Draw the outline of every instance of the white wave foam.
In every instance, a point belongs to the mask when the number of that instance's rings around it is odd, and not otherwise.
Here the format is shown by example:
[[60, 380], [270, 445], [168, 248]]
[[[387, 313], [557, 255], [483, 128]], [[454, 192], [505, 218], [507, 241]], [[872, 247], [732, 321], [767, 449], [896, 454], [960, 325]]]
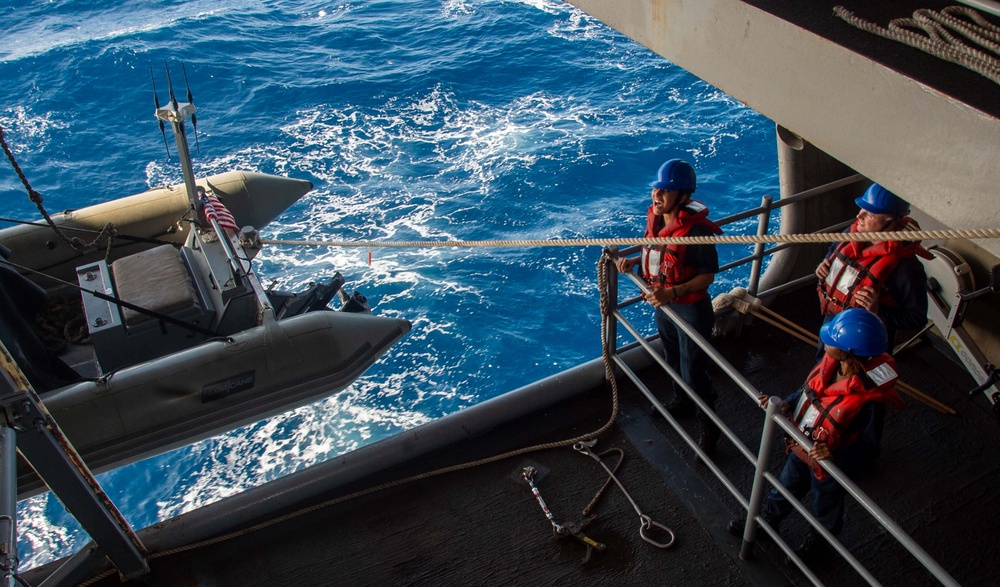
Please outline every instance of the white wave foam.
[[[680, 111], [693, 105], [690, 90], [666, 89], [643, 80], [625, 81], [616, 96], [622, 107], [592, 104], [583, 92], [561, 96], [536, 90], [492, 103], [466, 98], [444, 82], [416, 94], [400, 94], [379, 104], [310, 103], [291, 114], [279, 141], [263, 139], [220, 156], [195, 161], [197, 176], [238, 168], [314, 179], [318, 187], [287, 215], [263, 231], [272, 238], [422, 240], [428, 239], [591, 236], [605, 233], [610, 222], [623, 227], [636, 197], [613, 194], [598, 202], [581, 204], [576, 190], [555, 191], [571, 167], [614, 165], [614, 155], [592, 148], [593, 140], [635, 137], [645, 151], [673, 138], [674, 128], [690, 137], [697, 158], [713, 158], [740, 134], [724, 122], [700, 122]], [[266, 248], [258, 258], [264, 282], [279, 275], [283, 286], [293, 290], [338, 268], [348, 278], [348, 287], [372, 296], [376, 313], [410, 318], [413, 330], [362, 378], [336, 396], [164, 456], [108, 474], [108, 487], [125, 495], [132, 480], [156, 476], [154, 496], [135, 496], [155, 505], [143, 524], [187, 511], [508, 390], [495, 388], [528, 381], [579, 362], [581, 353], [599, 353], [593, 250], [375, 250], [369, 267], [364, 249]], [[584, 55], [593, 70], [646, 68], [655, 75], [673, 66], [657, 64], [645, 50], [620, 47], [617, 36], [575, 9], [555, 0], [524, 0], [520, 3], [559, 17], [547, 34], [571, 40], [598, 39], [596, 55]], [[80, 540], [79, 533], [48, 523], [45, 510], [54, 505], [47, 499], [29, 506], [29, 534], [49, 558], [68, 553]], [[144, 168], [150, 186], [181, 182], [174, 162], [158, 159]], [[456, 18], [476, 9], [477, 1], [445, 1], [443, 10]], [[724, 98], [708, 92], [702, 106], [729, 108]], [[96, 33], [86, 27], [66, 43], [82, 42]], [[545, 295], [560, 295], [560, 304], [545, 305]], [[647, 311], [637, 323], [652, 331]], [[331, 14], [313, 10], [314, 18], [330, 18]], [[509, 216], [506, 207], [528, 212]], [[540, 192], [550, 201], [539, 207]]]
[[552, 0], [513, 0], [513, 3], [520, 4], [535, 8], [548, 14], [561, 14], [570, 11], [576, 12], [578, 10], [563, 2], [559, 2]]
[[364, 443], [427, 421], [428, 417], [413, 411], [385, 408], [369, 400], [378, 388], [390, 390], [381, 397], [398, 395], [405, 376], [399, 374], [377, 384], [362, 379], [344, 392], [322, 401], [218, 437], [204, 441], [188, 449], [189, 456], [178, 455], [172, 458], [198, 462], [199, 469], [178, 484], [179, 495], [171, 493], [169, 499], [162, 502], [158, 517], [163, 520], [293, 472], [356, 448]]
[[61, 517], [51, 515], [50, 510], [61, 507], [49, 492], [20, 502], [17, 507], [18, 545], [21, 568], [31, 568], [49, 561], [59, 555], [55, 553], [69, 554], [81, 546], [86, 537], [77, 525], [65, 523], [65, 515]]
[[11, 150], [15, 155], [26, 152], [33, 152], [44, 149], [50, 141], [50, 132], [55, 129], [64, 129], [69, 127], [68, 122], [56, 118], [51, 111], [40, 115], [23, 106], [17, 106], [0, 113], [0, 126], [3, 126], [7, 143]]

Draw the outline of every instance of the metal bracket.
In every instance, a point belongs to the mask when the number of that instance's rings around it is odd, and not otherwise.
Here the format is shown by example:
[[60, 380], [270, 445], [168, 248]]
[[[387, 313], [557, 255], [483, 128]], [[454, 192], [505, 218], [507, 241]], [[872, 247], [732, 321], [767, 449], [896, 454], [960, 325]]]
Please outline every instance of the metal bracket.
[[[8, 413], [13, 421], [0, 425], [11, 437], [16, 436], [16, 447], [67, 509], [79, 522], [123, 576], [128, 579], [137, 578], [150, 572], [145, 549], [134, 531], [101, 487], [99, 483], [30, 387], [5, 348], [0, 343], [0, 355], [4, 368], [0, 368], [0, 409]], [[15, 481], [11, 490], [16, 496], [16, 459], [5, 459], [0, 465]]]
[[590, 538], [583, 533], [583, 528], [596, 519], [596, 516], [589, 516], [578, 522], [569, 522], [562, 525], [567, 532], [561, 535], [557, 535], [557, 538], [564, 538], [570, 536], [581, 542], [586, 548], [585, 554], [580, 563], [585, 564], [590, 561], [593, 551], [603, 552], [606, 548], [605, 544], [596, 541]]
[[[940, 248], [936, 248], [931, 251], [952, 271], [943, 271], [938, 274], [939, 279], [929, 278], [930, 283], [937, 286], [928, 288], [928, 317], [935, 325], [971, 376], [977, 381], [986, 381], [969, 394], [984, 393], [993, 405], [1000, 397], [995, 386], [997, 379], [991, 376], [991, 366], [986, 361], [984, 356], [962, 324], [966, 308], [971, 300], [995, 291], [995, 276], [1000, 270], [1000, 264], [991, 270], [991, 285], [969, 292], [974, 287], [970, 281], [963, 281], [962, 277], [969, 277], [969, 268], [957, 254]], [[942, 282], [947, 277], [954, 277], [956, 281], [946, 284]], [[934, 266], [924, 264], [929, 274]], [[946, 293], [945, 284], [950, 294]]]
[[[969, 391], [968, 394], [971, 397], [985, 391], [995, 384], [1000, 378], [1000, 369], [987, 362], [983, 368], [987, 375], [987, 376], [984, 382], [975, 388]], [[1000, 392], [994, 392], [991, 396], [991, 401], [995, 403]]]
[[541, 495], [540, 491], [534, 481], [537, 471], [533, 466], [525, 466], [522, 471], [521, 477], [529, 486], [540, 507], [552, 526], [554, 538], [561, 539], [570, 536], [581, 542], [587, 548], [581, 563], [586, 564], [590, 560], [593, 550], [604, 551], [606, 546], [595, 541], [583, 534], [582, 529], [597, 517], [589, 515], [579, 522], [572, 522], [561, 524], [557, 522]]

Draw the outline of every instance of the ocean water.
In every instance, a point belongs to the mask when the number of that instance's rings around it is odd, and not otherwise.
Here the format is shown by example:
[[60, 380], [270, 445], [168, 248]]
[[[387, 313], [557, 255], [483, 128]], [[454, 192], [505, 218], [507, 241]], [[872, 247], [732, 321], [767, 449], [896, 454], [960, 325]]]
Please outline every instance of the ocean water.
[[[568, 5], [552, 0], [457, 0], [313, 1], [263, 0], [124, 1], [101, 5], [80, 0], [10, 0], [0, 8], [0, 124], [25, 174], [51, 211], [80, 207], [182, 180], [175, 154], [168, 159], [153, 113], [150, 65], [165, 102], [165, 62], [183, 98], [182, 61], [198, 110], [198, 146], [193, 162], [198, 176], [236, 168], [308, 179], [315, 189], [262, 232], [266, 238], [322, 240], [543, 239], [641, 236], [650, 182], [663, 160], [683, 156], [698, 169], [698, 198], [709, 204], [716, 218], [759, 204], [761, 195], [778, 193], [773, 122]], [[289, 290], [342, 271], [350, 288], [368, 295], [376, 314], [407, 317], [413, 330], [348, 390], [320, 402], [100, 476], [103, 486], [131, 523], [140, 528], [533, 382], [600, 355], [596, 277], [599, 248], [374, 249], [370, 266], [364, 249], [275, 247], [264, 250], [257, 267], [264, 283], [277, 279]], [[17, 506], [22, 570], [72, 553], [89, 539], [53, 496], [44, 494]], [[4, 161], [0, 182], [7, 217], [33, 219], [38, 215], [15, 174]], [[713, 294], [746, 280], [746, 269], [719, 276]], [[747, 247], [720, 247], [723, 262], [747, 255]], [[755, 226], [740, 223], [728, 231], [755, 233]], [[652, 333], [651, 319], [638, 314], [636, 321]]]

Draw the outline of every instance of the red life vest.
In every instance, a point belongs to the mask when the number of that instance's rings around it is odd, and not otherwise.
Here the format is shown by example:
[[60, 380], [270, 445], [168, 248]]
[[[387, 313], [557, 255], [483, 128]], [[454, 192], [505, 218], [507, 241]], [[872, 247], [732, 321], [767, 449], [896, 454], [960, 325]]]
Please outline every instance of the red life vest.
[[[878, 306], [896, 306], [898, 302], [882, 292], [883, 286], [902, 259], [916, 255], [920, 255], [929, 258], [929, 253], [920, 245], [919, 241], [882, 241], [870, 244], [858, 241], [839, 243], [827, 257], [831, 262], [829, 273], [817, 286], [822, 314], [836, 314], [845, 309], [854, 306], [854, 298], [858, 289], [863, 286], [869, 286], [879, 295], [878, 304], [873, 310], [877, 312]], [[910, 230], [919, 230], [917, 223], [908, 217], [903, 217], [897, 225]], [[857, 221], [851, 227], [850, 232], [857, 232]]]
[[[863, 363], [863, 373], [836, 382], [836, 376], [841, 362], [828, 355], [824, 355], [823, 359], [810, 374], [790, 418], [812, 441], [822, 441], [832, 448], [853, 443], [856, 439], [856, 434], [847, 434], [847, 428], [868, 401], [890, 403], [902, 409], [903, 404], [895, 388], [897, 378], [896, 363], [890, 355], [884, 353]], [[810, 465], [816, 478], [822, 480], [828, 475], [801, 445], [794, 443], [790, 448], [802, 461]]]
[[[698, 268], [684, 263], [685, 254], [688, 245], [643, 246], [640, 269], [645, 280], [650, 286], [671, 287], [685, 283], [697, 275]], [[662, 216], [654, 213], [652, 204], [647, 211], [646, 238], [661, 237], [687, 237], [694, 226], [704, 226], [715, 234], [722, 234], [722, 230], [713, 222], [707, 218], [709, 211], [707, 207], [699, 201], [691, 199], [678, 212], [666, 226], [658, 226], [662, 221]], [[694, 303], [708, 296], [706, 289], [691, 291], [674, 299], [675, 303]]]

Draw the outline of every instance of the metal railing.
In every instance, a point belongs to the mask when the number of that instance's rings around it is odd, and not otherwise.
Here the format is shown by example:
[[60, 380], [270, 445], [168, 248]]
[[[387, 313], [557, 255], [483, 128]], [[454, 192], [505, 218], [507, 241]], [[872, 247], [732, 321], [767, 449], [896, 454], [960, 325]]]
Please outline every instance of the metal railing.
[[[812, 442], [779, 411], [781, 400], [773, 395], [768, 400], [759, 449], [756, 456], [711, 408], [694, 391], [651, 344], [655, 337], [647, 339], [626, 319], [620, 310], [644, 300], [640, 295], [618, 303], [619, 285], [614, 259], [620, 253], [612, 246], [601, 262], [609, 263], [607, 285], [609, 299], [614, 300], [613, 320], [608, 320], [606, 338], [612, 360], [675, 430], [747, 513], [740, 558], [750, 559], [758, 526], [762, 528], [813, 584], [822, 585], [821, 581], [768, 524], [760, 514], [768, 483], [776, 489], [869, 585], [880, 585], [878, 581], [811, 513], [770, 471], [770, 459], [777, 426], [806, 449], [812, 449]], [[617, 352], [617, 326], [619, 322], [635, 339], [636, 343], [644, 348], [651, 358], [719, 429], [755, 470], [749, 498], [745, 496], [668, 411]], [[817, 461], [873, 518], [942, 584], [952, 586], [959, 585], [952, 577], [829, 459]], [[686, 335], [757, 405], [760, 392], [706, 340], [667, 304], [658, 308]], [[766, 234], [770, 213], [773, 209], [822, 194], [860, 180], [862, 176], [852, 176], [784, 199], [772, 205], [770, 196], [765, 196], [761, 207], [722, 219], [719, 226], [758, 214], [758, 234]], [[787, 246], [783, 245], [764, 251], [762, 245], [757, 245], [753, 255], [729, 265], [725, 269], [752, 263], [750, 283], [756, 290], [764, 257]], [[815, 276], [809, 275], [760, 294], [771, 295], [814, 280]], [[649, 292], [647, 285], [633, 272], [629, 277], [642, 292]], [[622, 255], [638, 252], [639, 246], [621, 250]], [[832, 227], [818, 232], [838, 230]]]

